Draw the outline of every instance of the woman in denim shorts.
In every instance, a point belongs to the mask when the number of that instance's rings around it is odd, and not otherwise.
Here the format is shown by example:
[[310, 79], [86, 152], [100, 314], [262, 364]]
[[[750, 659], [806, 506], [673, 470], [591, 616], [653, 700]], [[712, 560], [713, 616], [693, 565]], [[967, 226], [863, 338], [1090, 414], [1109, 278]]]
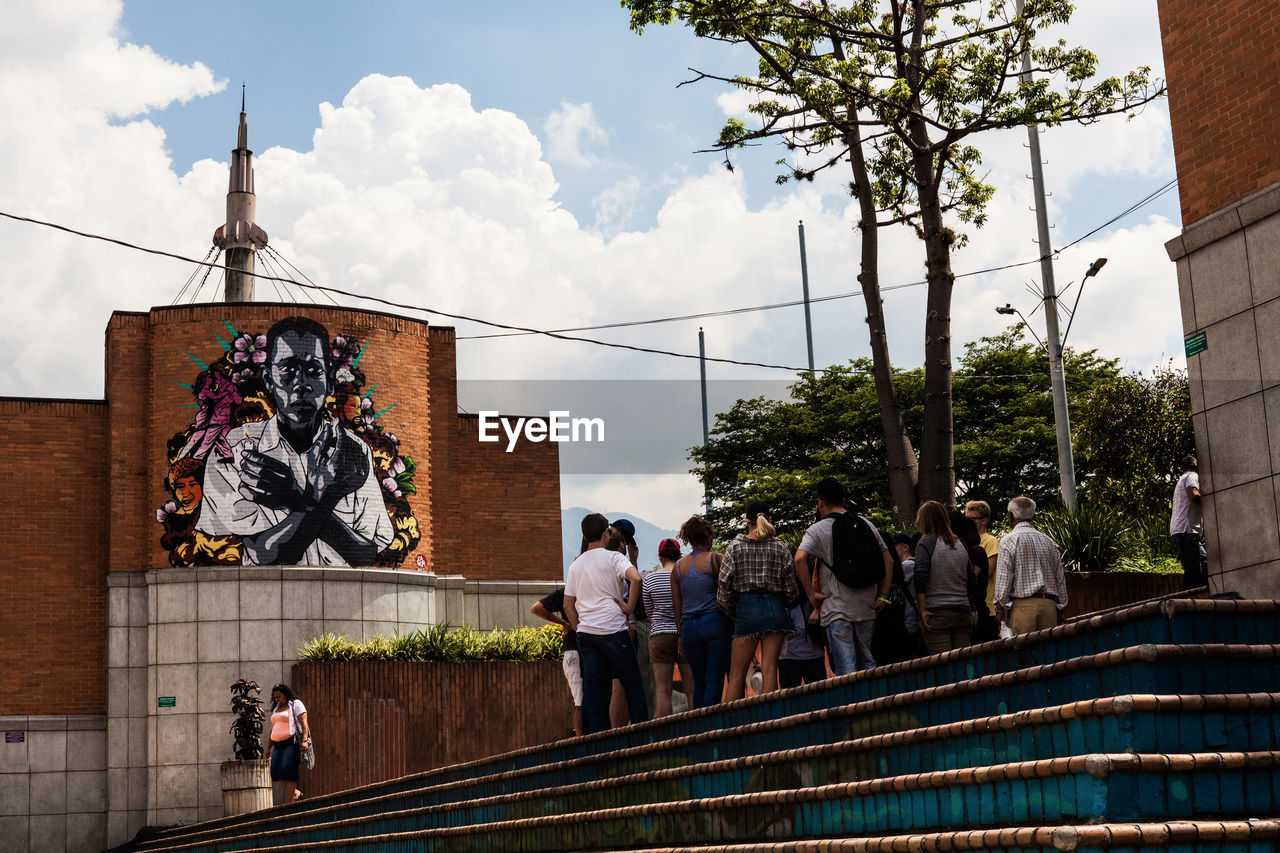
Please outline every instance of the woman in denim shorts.
[[738, 535], [728, 547], [720, 570], [717, 599], [722, 609], [735, 617], [728, 684], [725, 694], [725, 702], [744, 697], [747, 671], [758, 646], [761, 654], [762, 693], [778, 689], [778, 661], [785, 634], [793, 628], [787, 606], [801, 598], [792, 552], [776, 538], [775, 529], [768, 519], [769, 509], [763, 501], [752, 501], [746, 508], [747, 533]]

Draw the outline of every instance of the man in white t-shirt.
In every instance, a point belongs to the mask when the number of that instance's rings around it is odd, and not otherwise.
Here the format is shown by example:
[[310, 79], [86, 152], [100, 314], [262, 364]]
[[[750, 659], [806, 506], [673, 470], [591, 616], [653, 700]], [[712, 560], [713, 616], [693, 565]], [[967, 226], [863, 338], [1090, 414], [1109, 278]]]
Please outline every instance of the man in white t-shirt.
[[1170, 536], [1177, 548], [1184, 575], [1183, 590], [1207, 585], [1207, 556], [1202, 537], [1202, 514], [1198, 472], [1198, 460], [1193, 456], [1185, 456], [1180, 463], [1181, 474], [1174, 489], [1170, 527]]
[[[609, 709], [612, 680], [617, 678], [625, 692], [631, 723], [646, 721], [649, 716], [634, 644], [627, 623], [627, 616], [640, 599], [641, 576], [625, 555], [607, 548], [609, 525], [604, 516], [592, 513], [583, 519], [581, 527], [587, 549], [571, 564], [566, 575], [564, 611], [576, 634], [583, 682], [582, 723], [584, 735], [610, 728]], [[629, 584], [629, 593], [624, 604], [622, 580]]]

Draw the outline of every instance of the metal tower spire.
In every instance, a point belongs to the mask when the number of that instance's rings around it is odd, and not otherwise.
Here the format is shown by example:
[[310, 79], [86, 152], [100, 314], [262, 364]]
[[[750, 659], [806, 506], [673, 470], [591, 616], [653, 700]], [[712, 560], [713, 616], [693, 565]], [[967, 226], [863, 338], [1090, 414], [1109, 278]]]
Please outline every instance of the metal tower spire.
[[242, 109], [240, 113], [236, 148], [232, 153], [229, 183], [226, 205], [226, 222], [215, 231], [212, 244], [224, 251], [227, 266], [225, 302], [247, 302], [254, 300], [254, 251], [267, 247], [269, 237], [264, 230], [255, 224], [256, 201], [252, 160], [252, 153], [249, 149], [246, 113], [244, 109], [244, 88], [242, 83]]

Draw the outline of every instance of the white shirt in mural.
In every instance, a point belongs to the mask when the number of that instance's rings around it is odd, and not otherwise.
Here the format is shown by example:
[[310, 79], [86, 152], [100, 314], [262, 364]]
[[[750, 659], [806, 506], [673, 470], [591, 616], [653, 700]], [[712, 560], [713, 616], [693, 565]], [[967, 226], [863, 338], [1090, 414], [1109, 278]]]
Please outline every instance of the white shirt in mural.
[[[302, 453], [297, 453], [281, 435], [277, 417], [233, 428], [226, 436], [233, 453], [232, 459], [220, 459], [216, 452], [209, 455], [205, 468], [203, 499], [198, 529], [210, 535], [238, 535], [245, 540], [243, 564], [258, 564], [256, 538], [289, 517], [291, 509], [267, 507], [240, 494], [242, 457], [248, 449], [283, 463], [290, 469], [301, 492], [307, 490], [308, 473], [318, 464], [323, 464], [323, 454], [332, 451], [340, 431], [346, 431], [337, 421], [324, 421], [310, 448]], [[366, 458], [368, 475], [356, 489], [339, 500], [332, 515], [361, 537], [375, 544], [378, 552], [384, 549], [394, 538], [394, 527], [387, 513], [368, 445], [348, 433], [360, 446]], [[348, 564], [335, 549], [318, 537], [306, 549], [298, 565], [320, 566]]]

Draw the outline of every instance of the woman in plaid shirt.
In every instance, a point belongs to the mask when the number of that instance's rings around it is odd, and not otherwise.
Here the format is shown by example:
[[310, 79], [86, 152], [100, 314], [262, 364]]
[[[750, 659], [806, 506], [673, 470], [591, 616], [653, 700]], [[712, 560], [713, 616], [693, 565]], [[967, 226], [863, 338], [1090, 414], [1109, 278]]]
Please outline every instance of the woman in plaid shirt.
[[791, 551], [776, 538], [774, 526], [768, 520], [768, 507], [763, 501], [752, 501], [746, 508], [747, 533], [738, 535], [728, 547], [720, 570], [717, 597], [720, 608], [734, 618], [734, 635], [732, 643], [730, 670], [724, 701], [732, 701], [744, 697], [747, 671], [758, 646], [761, 651], [762, 693], [778, 689], [778, 660], [785, 634], [792, 628], [787, 603], [798, 601], [801, 597]]

